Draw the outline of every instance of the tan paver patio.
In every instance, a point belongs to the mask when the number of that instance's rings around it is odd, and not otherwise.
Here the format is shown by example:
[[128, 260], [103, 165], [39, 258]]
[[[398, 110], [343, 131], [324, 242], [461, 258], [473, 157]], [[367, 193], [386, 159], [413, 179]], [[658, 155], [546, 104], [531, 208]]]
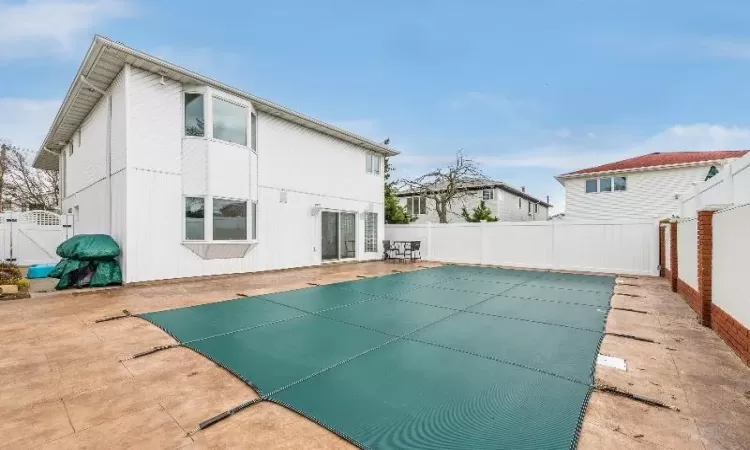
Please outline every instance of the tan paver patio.
[[[322, 284], [418, 268], [415, 264], [375, 263], [326, 266], [269, 273], [183, 281], [90, 292], [80, 296], [73, 293], [40, 294], [33, 298], [0, 303], [0, 448], [340, 448], [352, 446], [327, 430], [278, 405], [266, 402], [255, 405], [205, 430], [187, 436], [202, 421], [256, 396], [252, 389], [221, 368], [188, 349], [174, 348], [136, 359], [120, 361], [149, 348], [176, 342], [156, 327], [136, 317], [94, 324], [98, 318], [120, 314], [123, 309], [138, 313], [235, 298], [239, 292], [250, 295], [305, 287], [311, 282]], [[665, 281], [653, 278], [621, 278], [617, 280], [638, 286], [617, 286], [612, 306], [644, 310], [650, 314], [613, 310], [610, 314], [606, 331], [636, 335], [656, 340], [657, 344], [610, 336], [604, 338], [601, 353], [627, 359], [628, 372], [598, 366], [596, 376], [604, 383], [678, 407], [680, 412], [658, 408], [606, 393], [593, 393], [587, 409], [579, 448], [747, 448], [750, 441], [750, 371], [712, 331], [697, 324], [692, 312], [680, 297], [670, 292]]]

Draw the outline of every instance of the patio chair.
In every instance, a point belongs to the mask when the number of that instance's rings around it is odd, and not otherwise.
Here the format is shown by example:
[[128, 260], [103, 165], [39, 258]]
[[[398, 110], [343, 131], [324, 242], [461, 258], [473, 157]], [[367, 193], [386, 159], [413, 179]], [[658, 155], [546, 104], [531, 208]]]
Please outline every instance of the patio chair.
[[397, 249], [394, 247], [392, 247], [391, 242], [390, 240], [384, 240], [382, 241], [383, 249], [383, 260], [386, 261], [393, 258], [392, 253]]
[[421, 260], [421, 254], [420, 249], [421, 245], [421, 241], [413, 241], [407, 244], [409, 244], [404, 253], [404, 257], [408, 256], [409, 260], [413, 262], [417, 260]]

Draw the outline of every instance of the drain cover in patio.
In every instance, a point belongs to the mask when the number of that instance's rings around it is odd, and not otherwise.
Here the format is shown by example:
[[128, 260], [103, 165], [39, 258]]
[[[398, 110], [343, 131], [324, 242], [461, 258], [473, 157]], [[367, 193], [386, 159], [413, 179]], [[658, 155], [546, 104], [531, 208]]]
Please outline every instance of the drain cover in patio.
[[363, 448], [571, 448], [576, 443], [583, 412], [591, 389], [593, 371], [614, 285], [614, 277], [577, 275], [478, 267], [448, 266], [436, 268], [146, 314], [140, 316], [175, 336], [181, 343], [218, 363], [255, 388], [263, 398], [291, 408]]

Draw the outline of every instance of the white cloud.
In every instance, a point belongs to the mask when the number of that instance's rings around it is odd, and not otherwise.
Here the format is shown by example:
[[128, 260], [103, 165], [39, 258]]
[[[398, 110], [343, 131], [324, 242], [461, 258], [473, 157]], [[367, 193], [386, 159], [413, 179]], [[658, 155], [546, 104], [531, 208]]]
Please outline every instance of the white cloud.
[[726, 38], [714, 38], [697, 41], [696, 47], [699, 51], [709, 56], [726, 59], [746, 60], [750, 59], [750, 41], [746, 41]]
[[8, 60], [50, 55], [68, 55], [74, 51], [81, 38], [88, 37], [92, 29], [108, 20], [126, 17], [132, 13], [131, 4], [125, 0], [28, 0], [20, 2], [9, 2], [0, 0], [0, 59]]
[[34, 152], [38, 150], [60, 106], [61, 100], [38, 100], [19, 98], [0, 98], [0, 139], [9, 141], [21, 147], [26, 148]]
[[512, 126], [519, 127], [528, 126], [532, 124], [537, 117], [543, 114], [545, 108], [541, 105], [533, 101], [528, 100], [514, 99], [505, 96], [492, 93], [472, 91], [463, 95], [448, 102], [448, 108], [455, 110], [480, 109], [502, 118], [504, 123]]
[[244, 64], [248, 57], [239, 55], [235, 53], [206, 47], [183, 48], [166, 45], [155, 48], [149, 52], [155, 56], [171, 63], [176, 64], [190, 70], [215, 79], [223, 83], [230, 84], [240, 82], [244, 85], [249, 83], [247, 70], [243, 70]]
[[379, 119], [364, 118], [362, 119], [357, 119], [334, 121], [331, 124], [346, 131], [357, 134], [377, 142], [381, 142], [389, 136], [384, 135]]
[[[491, 154], [473, 155], [468, 149], [466, 154], [488, 167], [521, 167], [555, 169], [561, 172], [588, 167], [649, 153], [661, 151], [689, 151], [729, 149], [750, 149], [750, 128], [701, 123], [687, 125], [675, 125], [651, 136], [639, 139], [625, 137], [614, 140], [611, 136], [599, 136], [588, 132], [583, 139], [552, 139], [545, 143], [528, 146], [518, 145], [516, 151], [495, 155]], [[453, 155], [425, 155], [413, 154], [400, 157], [397, 163], [407, 165], [439, 165], [451, 160]]]

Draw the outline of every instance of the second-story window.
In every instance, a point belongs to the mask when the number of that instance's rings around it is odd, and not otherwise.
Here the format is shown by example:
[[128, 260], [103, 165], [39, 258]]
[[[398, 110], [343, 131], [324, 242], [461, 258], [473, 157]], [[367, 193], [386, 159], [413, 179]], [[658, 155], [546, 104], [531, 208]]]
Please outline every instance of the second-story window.
[[251, 113], [251, 150], [258, 152], [257, 151], [257, 117], [255, 113]]
[[381, 160], [380, 156], [370, 153], [366, 153], [366, 172], [371, 174], [380, 175], [381, 165]]
[[185, 136], [203, 137], [205, 132], [204, 105], [204, 98], [202, 94], [190, 93], [185, 93], [184, 102], [185, 124]]
[[212, 100], [213, 124], [213, 138], [241, 145], [247, 145], [247, 129], [248, 115], [247, 108], [230, 102], [214, 96]]
[[485, 189], [482, 194], [483, 198], [483, 200], [493, 200], [494, 198], [494, 191], [491, 189]]

